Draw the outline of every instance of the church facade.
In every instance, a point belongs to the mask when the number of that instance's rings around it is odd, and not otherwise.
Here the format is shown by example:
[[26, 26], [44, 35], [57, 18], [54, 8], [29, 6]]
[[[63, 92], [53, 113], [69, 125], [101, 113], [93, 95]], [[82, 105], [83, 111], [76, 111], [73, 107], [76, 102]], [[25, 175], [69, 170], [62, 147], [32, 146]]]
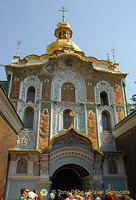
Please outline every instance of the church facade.
[[67, 22], [63, 21], [57, 25], [55, 32], [56, 41], [48, 45], [46, 54], [40, 56], [34, 55], [30, 55], [21, 60], [17, 54], [11, 64], [5, 66], [6, 71], [10, 79], [9, 84], [9, 97], [17, 112], [24, 124], [24, 128], [18, 133], [18, 138], [15, 150], [10, 148], [10, 161], [6, 191], [6, 199], [11, 200], [20, 196], [20, 188], [26, 187], [32, 191], [35, 187], [39, 192], [42, 188], [46, 188], [49, 192], [52, 190], [61, 192], [71, 190], [78, 189], [86, 191], [90, 190], [95, 191], [102, 191], [107, 189], [110, 184], [113, 190], [127, 190], [127, 178], [124, 165], [124, 153], [116, 150], [115, 139], [112, 133], [113, 127], [126, 116], [126, 106], [124, 88], [124, 83], [127, 73], [121, 72], [117, 63], [112, 63], [110, 59], [104, 60], [99, 60], [93, 57], [87, 57], [74, 42], [70, 40], [72, 33], [70, 26]]

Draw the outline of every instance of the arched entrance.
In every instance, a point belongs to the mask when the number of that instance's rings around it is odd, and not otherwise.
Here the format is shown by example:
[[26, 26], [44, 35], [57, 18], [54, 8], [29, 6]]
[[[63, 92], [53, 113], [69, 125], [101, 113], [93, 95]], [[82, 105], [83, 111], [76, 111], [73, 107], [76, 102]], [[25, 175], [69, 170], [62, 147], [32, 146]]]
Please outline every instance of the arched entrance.
[[81, 166], [76, 164], [66, 164], [57, 169], [53, 174], [51, 178], [52, 183], [51, 190], [54, 190], [59, 191], [57, 190], [65, 191], [69, 191], [77, 189], [82, 190], [82, 178], [90, 175], [88, 171]]

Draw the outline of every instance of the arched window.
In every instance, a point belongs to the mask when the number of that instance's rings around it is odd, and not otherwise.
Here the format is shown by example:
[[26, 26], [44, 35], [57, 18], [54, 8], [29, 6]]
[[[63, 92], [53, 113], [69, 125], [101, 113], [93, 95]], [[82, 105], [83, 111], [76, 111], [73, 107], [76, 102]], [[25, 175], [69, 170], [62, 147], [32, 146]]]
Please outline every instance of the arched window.
[[27, 161], [24, 159], [20, 159], [19, 161], [18, 159], [17, 168], [17, 174], [27, 174]]
[[35, 88], [31, 86], [31, 87], [28, 88], [27, 93], [27, 101], [29, 101], [34, 102], [35, 100]]
[[63, 31], [63, 36], [66, 37], [66, 33], [67, 32]]
[[114, 160], [110, 160], [108, 163], [108, 170], [109, 174], [118, 174], [117, 162]]
[[71, 110], [68, 109], [64, 111], [63, 114], [63, 127], [64, 129], [68, 129], [71, 125], [72, 121], [72, 116], [70, 116], [70, 114]]
[[100, 94], [101, 104], [102, 106], [107, 105], [108, 107], [108, 97], [106, 92], [101, 92]]
[[33, 128], [33, 123], [34, 113], [34, 109], [30, 107], [29, 107], [25, 109], [24, 118], [24, 124], [25, 128]]
[[61, 38], [61, 32], [59, 32], [59, 38]]
[[73, 84], [68, 82], [67, 82], [62, 85], [61, 96], [62, 101], [67, 102], [75, 102], [75, 88]]
[[109, 130], [111, 130], [111, 125], [110, 116], [109, 112], [105, 111], [103, 111], [102, 114], [102, 123], [103, 129], [104, 131]]

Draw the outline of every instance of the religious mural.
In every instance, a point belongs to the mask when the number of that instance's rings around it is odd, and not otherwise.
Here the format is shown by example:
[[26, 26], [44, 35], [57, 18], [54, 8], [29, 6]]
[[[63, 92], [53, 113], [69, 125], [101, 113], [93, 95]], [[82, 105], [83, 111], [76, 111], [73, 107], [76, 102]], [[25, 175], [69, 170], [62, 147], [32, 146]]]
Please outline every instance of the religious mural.
[[10, 97], [13, 98], [19, 98], [20, 86], [20, 81], [18, 77], [15, 77], [13, 80], [12, 84]]
[[117, 84], [115, 86], [115, 100], [116, 104], [123, 104], [123, 100], [121, 86]]
[[92, 136], [92, 137], [96, 136], [96, 114], [92, 111], [94, 110], [88, 110], [87, 113], [87, 125], [88, 135]]
[[42, 137], [46, 137], [48, 135], [49, 131], [49, 116], [48, 109], [45, 108], [42, 112], [41, 115], [40, 120], [39, 133]]
[[117, 111], [117, 115], [118, 123], [122, 120], [123, 120], [125, 116], [124, 109], [122, 108], [118, 108]]
[[86, 88], [87, 98], [87, 102], [94, 102], [95, 101], [94, 98], [94, 86], [93, 85], [89, 80], [86, 84]]
[[43, 90], [42, 95], [43, 95], [43, 99], [49, 100], [50, 98], [50, 89], [51, 91], [50, 86], [50, 78], [48, 77], [46, 77], [43, 82], [43, 87], [42, 85], [43, 89], [42, 87]]

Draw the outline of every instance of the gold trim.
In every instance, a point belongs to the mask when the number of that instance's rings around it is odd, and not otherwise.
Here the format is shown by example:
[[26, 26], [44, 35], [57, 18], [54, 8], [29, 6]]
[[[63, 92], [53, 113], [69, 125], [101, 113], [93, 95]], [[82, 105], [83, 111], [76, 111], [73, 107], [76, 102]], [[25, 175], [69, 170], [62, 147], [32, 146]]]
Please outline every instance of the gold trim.
[[36, 153], [38, 154], [41, 153], [41, 150], [27, 150], [13, 149], [9, 149], [8, 153], [13, 154], [11, 153], [21, 154], [19, 153], [24, 154], [29, 154], [27, 153], [31, 154]]
[[[68, 128], [68, 129], [61, 133], [54, 136], [51, 140], [49, 144], [49, 149], [53, 148], [52, 147], [52, 144], [55, 139], [66, 134], [67, 133], [71, 130], [73, 129], [75, 132], [84, 137], [90, 140], [92, 144], [93, 150], [95, 150], [99, 152], [99, 153], [103, 155], [103, 153], [98, 147], [98, 145], [95, 138], [94, 140], [91, 136], [87, 135], [86, 134], [79, 131], [72, 125]], [[44, 151], [45, 150], [41, 151], [44, 152]]]
[[[55, 58], [56, 58], [69, 55], [78, 57], [79, 58], [83, 61], [88, 62], [94, 62], [96, 65], [101, 64], [106, 65], [109, 69], [114, 70], [116, 68], [114, 63], [112, 66], [112, 63], [108, 61], [104, 60], [99, 60], [94, 57], [86, 57], [83, 52], [80, 52], [76, 51], [73, 53], [64, 53], [64, 51], [60, 50], [56, 50], [53, 54], [53, 55], [44, 54], [40, 56], [34, 55], [30, 55], [26, 57], [21, 60], [19, 58], [19, 62], [22, 63], [24, 63], [24, 65], [13, 64], [7, 65], [2, 64], [1, 66], [10, 67], [15, 67], [19, 68], [31, 66], [39, 66], [37, 65], [41, 66], [45, 64], [47, 62], [43, 63], [33, 63], [35, 64], [31, 63], [25, 64], [28, 61], [32, 59], [39, 60], [37, 61], [41, 61], [46, 58], [48, 59]], [[93, 65], [93, 69], [97, 71], [100, 71], [109, 73], [119, 75], [126, 75], [131, 74], [126, 72], [121, 72], [111, 71], [97, 67], [94, 67]]]

